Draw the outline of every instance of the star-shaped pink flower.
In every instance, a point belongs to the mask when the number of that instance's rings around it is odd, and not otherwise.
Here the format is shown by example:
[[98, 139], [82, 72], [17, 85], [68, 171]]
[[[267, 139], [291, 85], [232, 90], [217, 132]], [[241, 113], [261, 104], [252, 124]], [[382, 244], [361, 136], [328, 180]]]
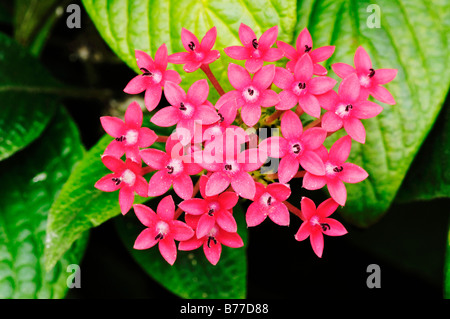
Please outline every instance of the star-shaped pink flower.
[[194, 236], [194, 232], [193, 229], [181, 221], [174, 219], [175, 211], [175, 205], [171, 196], [165, 196], [158, 205], [156, 214], [151, 208], [141, 204], [137, 204], [133, 206], [137, 217], [146, 228], [140, 233], [135, 242], [134, 247], [135, 249], [142, 250], [150, 248], [158, 244], [159, 250], [164, 259], [170, 264], [173, 265], [177, 256], [177, 249], [175, 240], [182, 242], [188, 240]]
[[265, 220], [267, 216], [275, 223], [282, 226], [289, 226], [289, 210], [283, 202], [288, 199], [291, 194], [290, 186], [278, 183], [272, 183], [266, 186], [258, 182], [256, 184], [256, 192], [252, 202], [249, 206], [246, 215], [246, 222], [249, 227], [260, 225]]
[[125, 162], [115, 157], [107, 155], [103, 155], [102, 160], [103, 164], [114, 173], [106, 175], [96, 182], [95, 187], [100, 190], [107, 192], [111, 192], [119, 190], [119, 201], [121, 212], [124, 216], [132, 206], [134, 199], [134, 195], [135, 191], [139, 196], [147, 197], [148, 187], [147, 181], [145, 179], [141, 174], [141, 165], [131, 159], [127, 158]]
[[316, 152], [326, 139], [327, 133], [324, 129], [318, 128], [311, 128], [303, 132], [303, 128], [302, 123], [299, 118], [294, 112], [289, 110], [284, 113], [281, 119], [281, 130], [283, 137], [276, 136], [270, 137], [262, 141], [259, 146], [260, 151], [273, 158], [281, 158], [278, 170], [278, 178], [281, 183], [288, 183], [294, 176], [298, 172], [300, 165], [307, 171], [317, 175], [325, 175], [325, 170], [324, 163], [320, 157]]
[[396, 104], [395, 100], [391, 93], [385, 88], [382, 85], [386, 84], [394, 79], [397, 74], [398, 69], [374, 69], [370, 57], [364, 48], [361, 46], [355, 51], [354, 62], [355, 68], [345, 63], [335, 63], [331, 66], [334, 72], [341, 78], [346, 78], [351, 74], [356, 74], [359, 81], [360, 89], [360, 100], [366, 100], [370, 94], [376, 99], [381, 102], [392, 105]]
[[151, 117], [151, 122], [162, 127], [169, 127], [177, 124], [176, 128], [180, 135], [184, 137], [181, 141], [184, 145], [190, 142], [194, 134], [195, 121], [203, 125], [208, 125], [217, 122], [220, 118], [215, 109], [207, 99], [209, 92], [209, 86], [207, 80], [203, 79], [193, 83], [186, 94], [184, 90], [178, 85], [172, 82], [167, 82], [165, 88], [164, 92], [170, 106], [163, 108]]
[[279, 93], [280, 102], [275, 108], [279, 110], [287, 110], [292, 108], [298, 103], [302, 110], [306, 113], [314, 117], [319, 118], [321, 114], [321, 106], [316, 96], [321, 95], [331, 90], [336, 83], [336, 80], [326, 76], [313, 77], [313, 63], [309, 54], [305, 54], [296, 62], [294, 70], [294, 74], [283, 68], [277, 67], [273, 83], [284, 91]]
[[175, 70], [166, 70], [168, 62], [167, 48], [165, 44], [162, 44], [155, 53], [155, 60], [153, 60], [151, 56], [144, 52], [139, 50], [135, 50], [136, 61], [138, 66], [142, 72], [142, 74], [135, 76], [127, 85], [124, 90], [125, 93], [132, 94], [138, 94], [145, 91], [145, 95], [144, 99], [146, 108], [150, 111], [154, 110], [161, 100], [162, 90], [167, 80], [178, 84], [182, 81], [180, 76]]
[[294, 72], [297, 61], [304, 55], [309, 55], [312, 61], [313, 65], [313, 74], [322, 76], [327, 74], [327, 69], [318, 63], [326, 60], [331, 57], [335, 50], [335, 46], [325, 46], [313, 49], [313, 42], [310, 34], [307, 28], [304, 28], [300, 33], [296, 41], [296, 48], [282, 41], [277, 41], [277, 46], [283, 51], [285, 56], [290, 60], [286, 65], [287, 70]]
[[[329, 103], [323, 103], [322, 107], [328, 110], [323, 116], [321, 122], [321, 126], [330, 133], [338, 130], [343, 127], [348, 134], [356, 141], [361, 143], [365, 143], [366, 133], [365, 129], [360, 119], [366, 119], [374, 117], [380, 113], [383, 109], [381, 106], [373, 102], [365, 100], [361, 100], [359, 82], [356, 73], [350, 73], [341, 83], [338, 90], [338, 94], [334, 94], [334, 103], [327, 105]], [[329, 97], [331, 100], [332, 96], [330, 93]]]
[[234, 46], [226, 47], [224, 50], [227, 55], [233, 59], [238, 60], [246, 60], [245, 65], [246, 69], [251, 73], [255, 73], [262, 67], [264, 62], [273, 62], [283, 58], [283, 51], [277, 48], [272, 48], [278, 35], [278, 26], [274, 26], [263, 33], [258, 40], [253, 30], [248, 26], [242, 23], [241, 22], [239, 29], [239, 37], [243, 46]]
[[245, 124], [250, 127], [254, 126], [259, 120], [261, 116], [261, 107], [269, 107], [277, 105], [280, 101], [277, 93], [270, 88], [275, 75], [275, 65], [266, 65], [256, 72], [252, 78], [246, 69], [236, 64], [230, 63], [228, 69], [228, 76], [230, 84], [236, 89], [228, 92], [219, 99], [218, 104], [221, 105], [226, 101], [232, 99], [236, 99], [236, 107], [237, 109], [241, 108], [241, 117]]
[[104, 129], [110, 136], [114, 137], [114, 140], [109, 144], [104, 153], [104, 155], [108, 155], [120, 158], [125, 154], [127, 158], [130, 158], [137, 162], [140, 161], [139, 149], [151, 146], [156, 141], [157, 136], [153, 130], [142, 126], [143, 116], [142, 110], [137, 102], [132, 102], [128, 107], [125, 113], [125, 121], [115, 117], [108, 116], [104, 116], [100, 118], [101, 123]]
[[301, 209], [303, 222], [295, 236], [296, 241], [302, 241], [309, 237], [313, 250], [320, 259], [322, 256], [324, 245], [324, 240], [323, 235], [334, 236], [340, 236], [344, 235], [348, 232], [343, 225], [338, 221], [328, 217], [337, 210], [338, 204], [332, 199], [324, 200], [317, 208], [312, 200], [304, 196], [301, 201]]
[[[242, 239], [237, 232], [228, 232], [219, 227], [216, 223], [205, 236], [198, 238], [194, 235], [190, 240], [179, 242], [179, 250], [186, 251], [194, 250], [203, 245], [203, 250], [207, 259], [211, 264], [216, 265], [220, 258], [222, 250], [222, 245], [224, 245], [233, 248], [238, 248], [243, 247], [244, 244]], [[185, 215], [186, 223], [193, 229], [197, 229], [200, 217], [201, 216], [189, 214]]]
[[216, 40], [217, 32], [216, 27], [212, 27], [205, 35], [200, 42], [194, 34], [185, 28], [182, 28], [181, 35], [181, 40], [183, 45], [187, 52], [182, 52], [171, 54], [168, 58], [168, 62], [175, 64], [184, 64], [183, 68], [186, 73], [194, 72], [204, 64], [210, 64], [219, 58], [220, 54], [218, 50], [212, 50]]
[[303, 178], [303, 187], [308, 190], [314, 190], [319, 189], [326, 185], [331, 196], [338, 204], [344, 206], [347, 198], [347, 192], [344, 183], [359, 183], [368, 177], [368, 173], [362, 168], [352, 163], [346, 162], [350, 153], [352, 140], [350, 136], [346, 135], [335, 142], [330, 149], [329, 154], [325, 147], [318, 148], [318, 153], [321, 157], [325, 167], [325, 175], [319, 176], [306, 171], [306, 173]]
[[239, 197], [235, 192], [224, 192], [218, 195], [212, 196], [207, 196], [205, 191], [208, 178], [206, 175], [201, 175], [199, 183], [199, 189], [203, 198], [194, 198], [186, 200], [180, 203], [179, 207], [188, 214], [200, 216], [196, 229], [196, 235], [198, 239], [205, 236], [209, 233], [216, 223], [223, 229], [228, 232], [237, 232], [237, 225], [232, 213], [233, 207], [237, 204]]
[[153, 174], [149, 182], [148, 196], [159, 196], [167, 192], [172, 185], [174, 190], [177, 195], [184, 199], [190, 199], [193, 194], [193, 183], [190, 175], [198, 174], [203, 168], [197, 164], [192, 162], [191, 154], [185, 155], [182, 144], [176, 139], [169, 137], [165, 146], [165, 152], [155, 149], [145, 149], [140, 151], [141, 158], [147, 165], [158, 171]]

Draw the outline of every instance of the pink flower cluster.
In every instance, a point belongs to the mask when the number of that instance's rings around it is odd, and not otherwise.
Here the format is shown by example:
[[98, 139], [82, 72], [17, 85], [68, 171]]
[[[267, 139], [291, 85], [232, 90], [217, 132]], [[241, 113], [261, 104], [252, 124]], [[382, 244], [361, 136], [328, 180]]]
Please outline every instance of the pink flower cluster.
[[[374, 69], [366, 51], [360, 46], [355, 53], [354, 66], [342, 63], [331, 64], [332, 70], [343, 80], [338, 84], [320, 63], [331, 57], [335, 50], [334, 46], [314, 48], [311, 36], [306, 28], [298, 36], [295, 48], [277, 39], [279, 27], [275, 26], [266, 31], [258, 38], [249, 26], [241, 24], [239, 30], [240, 46], [228, 46], [224, 51], [231, 58], [245, 63], [230, 63], [228, 67], [228, 79], [233, 89], [225, 93], [208, 66], [220, 57], [219, 50], [213, 50], [217, 34], [216, 27], [209, 30], [201, 40], [188, 30], [182, 28], [181, 41], [186, 51], [169, 55], [164, 44], [156, 51], [154, 59], [144, 52], [136, 50], [136, 62], [142, 72], [129, 82], [124, 91], [130, 94], [145, 93], [145, 107], [152, 115], [150, 122], [161, 127], [175, 127], [171, 136], [160, 136], [151, 129], [143, 127], [143, 112], [137, 102], [130, 103], [123, 120], [107, 116], [100, 118], [105, 131], [113, 138], [102, 157], [102, 162], [112, 172], [99, 180], [94, 187], [106, 192], [119, 191], [120, 211], [125, 214], [133, 207], [136, 215], [145, 228], [136, 240], [134, 249], [146, 249], [157, 245], [164, 259], [171, 264], [175, 262], [178, 250], [194, 250], [202, 246], [206, 257], [214, 266], [219, 261], [223, 245], [236, 248], [244, 246], [233, 212], [240, 199], [249, 203], [245, 218], [248, 227], [259, 226], [267, 217], [280, 226], [290, 226], [290, 212], [301, 218], [302, 223], [294, 238], [300, 242], [309, 237], [314, 252], [321, 258], [324, 244], [323, 235], [338, 236], [348, 233], [339, 221], [329, 217], [340, 206], [344, 206], [347, 198], [345, 183], [359, 183], [369, 176], [364, 169], [347, 161], [353, 141], [364, 143], [366, 135], [362, 120], [374, 117], [383, 110], [382, 106], [368, 100], [369, 95], [383, 103], [395, 104], [392, 95], [382, 86], [395, 78], [397, 70], [391, 69]], [[311, 199], [303, 197], [299, 209], [288, 201], [291, 194], [302, 190], [290, 188], [290, 180], [302, 177], [302, 186], [309, 190], [321, 189], [326, 185], [331, 197], [316, 207]], [[182, 77], [175, 71], [167, 69], [168, 63], [183, 64], [185, 73], [202, 70], [221, 96], [215, 103], [209, 100], [209, 83], [205, 78], [193, 83], [186, 92], [180, 85]], [[146, 205], [138, 204], [133, 205], [135, 193], [143, 197], [162, 197], [155, 212]], [[329, 150], [324, 146], [325, 138], [343, 127], [347, 134], [335, 142]], [[264, 174], [261, 169], [264, 163], [277, 163], [277, 170]], [[304, 127], [300, 118], [303, 112], [317, 119]], [[268, 138], [263, 138], [261, 130], [270, 127], [280, 128], [281, 135], [272, 129]], [[281, 60], [284, 56], [288, 61], [283, 68], [270, 63]], [[163, 91], [169, 105], [158, 108]], [[164, 151], [155, 147], [156, 143], [165, 143]], [[167, 194], [172, 187], [173, 196]], [[176, 206], [173, 195], [179, 202]]]

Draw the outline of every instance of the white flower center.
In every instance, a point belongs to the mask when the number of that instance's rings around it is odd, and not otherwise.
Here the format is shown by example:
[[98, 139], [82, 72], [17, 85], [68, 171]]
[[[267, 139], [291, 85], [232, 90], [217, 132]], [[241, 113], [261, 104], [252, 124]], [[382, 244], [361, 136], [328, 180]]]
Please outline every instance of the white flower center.
[[336, 108], [335, 112], [339, 117], [344, 118], [348, 116], [351, 112], [353, 108], [353, 105], [349, 104], [341, 103]]
[[156, 70], [156, 72], [155, 70], [152, 77], [155, 84], [159, 84], [160, 83], [162, 79], [162, 75], [161, 72]]
[[200, 52], [194, 52], [195, 57], [196, 61], [201, 61], [203, 60], [205, 56], [204, 53]]
[[342, 166], [333, 164], [329, 162], [328, 161], [325, 165], [325, 169], [326, 173], [327, 176], [332, 177], [339, 173], [343, 170], [343, 168]]
[[268, 207], [274, 204], [276, 200], [273, 196], [266, 192], [262, 195], [261, 195], [260, 199], [260, 203], [267, 207]]
[[242, 95], [244, 98], [246, 102], [251, 102], [249, 103], [256, 102], [258, 99], [260, 94], [258, 90], [255, 88], [251, 86], [243, 90]]
[[239, 164], [234, 161], [226, 161], [224, 167], [224, 171], [229, 174], [232, 175], [237, 172], [239, 171]]
[[164, 236], [169, 232], [169, 226], [166, 222], [162, 221], [159, 221], [156, 225], [156, 229], [158, 233]]
[[137, 130], [128, 130], [125, 136], [125, 140], [128, 146], [129, 145], [133, 145], [137, 143], [139, 134]]
[[171, 160], [170, 160], [166, 166], [166, 167], [168, 174], [175, 175], [176, 175], [182, 172], [184, 168], [183, 163], [180, 159], [173, 159]]
[[123, 172], [121, 177], [123, 182], [127, 184], [129, 186], [133, 186], [135, 182], [136, 178], [136, 175], [130, 170], [128, 169]]
[[195, 107], [189, 103], [187, 103], [181, 102], [178, 108], [181, 112], [182, 116], [186, 119], [188, 119], [192, 117], [195, 111]]
[[366, 75], [363, 75], [359, 76], [359, 81], [361, 86], [366, 87], [366, 88], [371, 86], [371, 78], [370, 78]]
[[302, 94], [305, 94], [307, 90], [306, 89], [306, 83], [304, 82], [297, 82], [293, 85], [292, 89], [293, 93], [297, 95], [298, 96]]

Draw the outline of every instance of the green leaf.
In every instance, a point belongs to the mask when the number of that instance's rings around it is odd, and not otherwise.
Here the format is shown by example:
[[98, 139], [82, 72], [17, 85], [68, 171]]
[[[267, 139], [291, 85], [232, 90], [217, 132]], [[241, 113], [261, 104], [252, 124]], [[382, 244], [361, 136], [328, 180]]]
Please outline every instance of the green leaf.
[[247, 275], [247, 267], [246, 248], [248, 235], [244, 212], [239, 204], [234, 209], [234, 216], [238, 225], [238, 231], [244, 242], [244, 247], [238, 248], [230, 248], [222, 245], [222, 252], [219, 262], [214, 266], [207, 261], [202, 248], [191, 251], [178, 251], [176, 260], [173, 267], [164, 260], [156, 246], [146, 250], [139, 250], [133, 249], [134, 242], [139, 234], [145, 227], [134, 217], [118, 218], [115, 224], [126, 247], [139, 265], [155, 280], [168, 290], [183, 298], [190, 299], [202, 299], [206, 298], [219, 299], [241, 299], [246, 297]]
[[40, 138], [24, 150], [13, 157], [0, 163], [0, 169], [2, 180], [0, 187], [0, 200], [2, 204], [0, 208], [0, 298], [64, 298], [67, 289], [66, 280], [69, 274], [66, 270], [69, 264], [78, 264], [83, 254], [87, 238], [83, 238], [75, 243], [72, 247], [49, 272], [44, 269], [44, 253], [47, 218], [51, 205], [70, 173], [73, 166], [82, 156], [83, 150], [77, 127], [61, 106], [52, 122]]
[[[374, 119], [362, 120], [367, 132], [366, 144], [362, 145], [354, 142], [349, 160], [363, 167], [370, 174], [367, 180], [357, 184], [347, 184], [348, 199], [342, 214], [348, 221], [359, 226], [368, 226], [379, 220], [390, 206], [413, 159], [434, 123], [441, 108], [450, 85], [450, 75], [447, 71], [450, 61], [448, 41], [449, 23], [442, 17], [449, 17], [450, 3], [442, 1], [432, 5], [426, 0], [402, 1], [376, 1], [381, 13], [380, 28], [369, 28], [366, 21], [374, 12], [366, 11], [371, 1], [325, 0], [323, 1], [304, 1], [299, 3], [298, 12], [299, 19], [296, 32], [307, 26], [312, 35], [315, 47], [326, 45], [336, 45], [335, 55], [324, 65], [328, 68], [332, 63], [341, 62], [353, 65], [354, 52], [360, 44], [368, 51], [375, 69], [380, 68], [394, 68], [399, 70], [395, 80], [385, 86], [395, 97], [397, 104], [392, 106], [380, 104], [385, 107], [384, 111]], [[328, 146], [345, 132], [340, 132], [329, 138]]]
[[[231, 88], [226, 75], [228, 62], [232, 62], [222, 50], [226, 47], [232, 45], [240, 45], [238, 34], [238, 29], [241, 22], [245, 23], [252, 27], [257, 35], [261, 35], [263, 31], [275, 25], [279, 26], [279, 39], [288, 42], [292, 41], [296, 15], [295, 10], [296, 4], [294, 0], [284, 1], [259, 0], [255, 1], [240, 0], [222, 1], [217, 0], [209, 1], [172, 1], [168, 0], [160, 1], [140, 0], [120, 1], [122, 0], [104, 1], [83, 0], [83, 4], [103, 38], [117, 55], [129, 66], [138, 73], [134, 52], [135, 48], [154, 55], [158, 47], [164, 43], [167, 45], [169, 54], [184, 51], [181, 41], [181, 31], [183, 27], [193, 32], [200, 38], [213, 26], [217, 27], [218, 34], [215, 49], [220, 50], [222, 58], [211, 65], [211, 69], [226, 91]], [[183, 70], [181, 65], [173, 66], [182, 76], [183, 80], [181, 84], [185, 90], [197, 79], [206, 78], [201, 70], [187, 74]], [[219, 97], [211, 88], [209, 97]]]
[[58, 101], [53, 97], [42, 93], [42, 89], [53, 87], [59, 87], [59, 84], [52, 78], [47, 70], [42, 67], [37, 59], [32, 56], [13, 40], [9, 38], [4, 34], [0, 34], [0, 103], [1, 107], [0, 126], [0, 160], [7, 158], [19, 150], [23, 149], [40, 135], [50, 121], [56, 108]]
[[449, 225], [449, 229], [447, 241], [446, 253], [444, 271], [444, 298], [446, 299], [450, 299], [450, 222]]
[[[60, 194], [52, 206], [50, 213], [47, 234], [47, 245], [45, 250], [46, 264], [47, 269], [51, 268], [55, 263], [70, 246], [76, 240], [86, 231], [93, 227], [97, 226], [120, 213], [120, 208], [118, 198], [118, 192], [104, 192], [99, 190], [94, 187], [95, 183], [102, 177], [111, 172], [102, 164], [101, 157], [109, 143], [114, 139], [110, 135], [105, 135], [86, 153], [81, 161], [77, 164], [69, 178], [63, 187]], [[142, 203], [150, 199], [148, 198], [140, 197], [136, 193], [134, 203]], [[155, 143], [152, 148], [164, 149], [162, 143]]]

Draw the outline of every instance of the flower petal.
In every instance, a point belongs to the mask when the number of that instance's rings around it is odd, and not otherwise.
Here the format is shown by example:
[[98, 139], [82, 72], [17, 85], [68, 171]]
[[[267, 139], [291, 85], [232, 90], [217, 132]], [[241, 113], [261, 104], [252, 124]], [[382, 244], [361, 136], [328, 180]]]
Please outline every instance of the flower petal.
[[295, 106], [298, 102], [298, 96], [295, 95], [292, 91], [288, 90], [284, 90], [278, 94], [280, 102], [274, 107], [278, 110], [289, 110]]
[[196, 111], [196, 121], [200, 121], [202, 125], [207, 125], [215, 123], [220, 120], [220, 117], [214, 107], [206, 105], [198, 105]]
[[168, 53], [166, 44], [163, 43], [157, 50], [155, 54], [155, 61], [154, 59], [155, 64], [159, 70], [166, 70], [168, 62]]
[[343, 182], [350, 183], [358, 183], [364, 180], [368, 177], [368, 173], [362, 168], [355, 164], [351, 163], [344, 163], [343, 165], [342, 163], [343, 170], [340, 172], [339, 177]]
[[229, 232], [223, 231], [221, 230], [217, 235], [217, 239], [224, 245], [233, 248], [238, 248], [243, 247], [244, 244], [242, 239], [237, 232]]
[[204, 214], [202, 215], [201, 215], [197, 225], [196, 232], [196, 234], [197, 238], [201, 238], [207, 235], [211, 230], [214, 226], [216, 221], [215, 217], [208, 214]]
[[235, 192], [223, 192], [225, 193], [220, 194], [218, 198], [219, 204], [220, 202], [221, 207], [227, 210], [230, 210], [238, 203], [239, 197]]
[[203, 38], [202, 37], [201, 43], [200, 45], [202, 50], [207, 51], [211, 50], [213, 47], [215, 43], [217, 35], [217, 30], [215, 26], [208, 30]]
[[187, 251], [194, 250], [198, 248], [202, 245], [204, 241], [203, 240], [199, 240], [196, 236], [194, 236], [188, 240], [184, 241], [181, 241], [178, 246], [178, 249], [181, 251]]
[[120, 158], [124, 155], [125, 151], [125, 148], [122, 142], [119, 142], [115, 140], [112, 140], [105, 150], [103, 156], [111, 156], [119, 159]]
[[254, 197], [256, 189], [255, 186], [255, 182], [249, 173], [245, 172], [240, 172], [231, 179], [231, 185], [234, 191], [240, 196], [247, 199], [251, 199]]
[[147, 197], [148, 195], [148, 184], [144, 177], [140, 175], [137, 175], [134, 187], [134, 189], [137, 194], [142, 197]]
[[258, 225], [262, 223], [266, 218], [266, 209], [262, 205], [257, 202], [252, 202], [249, 206], [246, 213], [246, 222], [248, 227], [253, 227]]
[[270, 48], [275, 42], [277, 38], [278, 34], [278, 26], [273, 26], [264, 32], [259, 39], [258, 43], [261, 50], [266, 50]]
[[284, 204], [280, 202], [275, 202], [272, 206], [268, 216], [275, 223], [281, 226], [289, 226], [290, 220], [290, 216], [289, 211], [285, 204]]
[[304, 28], [300, 33], [296, 41], [296, 48], [298, 52], [306, 52], [304, 51], [308, 48], [312, 48], [313, 44], [313, 43], [310, 32], [309, 31], [307, 28]]
[[298, 241], [302, 241], [309, 237], [311, 232], [311, 224], [308, 222], [303, 222], [295, 235], [295, 239]]
[[360, 83], [356, 73], [352, 73], [342, 80], [341, 84], [339, 85], [338, 92], [341, 101], [345, 103], [349, 103], [356, 102], [359, 96], [360, 92]]
[[321, 127], [327, 131], [328, 132], [334, 132], [342, 128], [343, 124], [342, 120], [338, 115], [331, 111], [327, 111], [322, 117], [321, 123]]
[[289, 110], [285, 112], [284, 113], [281, 118], [281, 131], [283, 135], [283, 137], [289, 140], [292, 139], [300, 139], [302, 135], [303, 129], [302, 123], [300, 119], [296, 113], [292, 111]]
[[164, 152], [160, 150], [156, 149], [150, 149], [152, 148], [148, 149], [144, 149], [140, 151], [140, 155], [143, 161], [148, 165], [153, 168], [157, 170], [161, 170], [165, 168], [166, 163], [169, 159], [169, 156]]
[[150, 85], [149, 84], [148, 78], [144, 77], [141, 75], [137, 75], [131, 79], [123, 90], [125, 93], [130, 94], [138, 94], [142, 92], [147, 89]]
[[120, 184], [116, 184], [112, 179], [117, 177], [120, 175], [114, 174], [109, 174], [103, 177], [95, 183], [94, 187], [102, 191], [107, 192], [113, 192], [118, 190], [121, 186]]
[[300, 164], [306, 171], [311, 173], [312, 174], [321, 176], [325, 175], [325, 168], [324, 164], [322, 160], [315, 152], [307, 150], [304, 150], [304, 151], [300, 158], [299, 157]]
[[194, 230], [186, 224], [185, 223], [178, 220], [174, 220], [171, 225], [170, 228], [175, 240], [179, 241], [183, 241], [188, 240], [194, 236]]
[[125, 118], [125, 123], [128, 127], [135, 128], [140, 128], [142, 125], [143, 117], [143, 113], [138, 103], [134, 101], [134, 102], [130, 103], [125, 113], [124, 120]]
[[332, 70], [336, 73], [336, 75], [343, 79], [344, 78], [345, 78], [349, 75], [356, 72], [356, 71], [351, 65], [344, 63], [342, 63], [338, 62], [340, 63], [335, 63], [331, 65]]
[[100, 117], [101, 124], [103, 128], [107, 134], [113, 137], [119, 137], [123, 135], [125, 133], [126, 127], [124, 123], [121, 119], [115, 117], [107, 116], [104, 116]]
[[264, 62], [262, 58], [250, 58], [246, 60], [245, 64], [245, 68], [251, 73], [255, 73], [263, 67]]
[[124, 162], [120, 159], [108, 155], [104, 155], [101, 159], [102, 163], [110, 170], [117, 173], [122, 173], [126, 168], [126, 166]]
[[166, 81], [168, 81], [178, 84], [181, 82], [181, 77], [179, 73], [177, 71], [173, 70], [167, 70], [164, 72], [163, 83], [163, 87]]
[[285, 69], [280, 67], [276, 67], [275, 71], [275, 75], [273, 79], [273, 83], [278, 87], [284, 90], [290, 90], [293, 84], [294, 80], [292, 73]]
[[350, 135], [346, 135], [337, 140], [331, 147], [329, 153], [329, 161], [337, 165], [343, 163], [347, 160], [351, 150], [352, 142]]
[[243, 23], [241, 23], [239, 27], [239, 37], [241, 41], [242, 44], [246, 47], [252, 48], [252, 41], [257, 38], [254, 32], [250, 27]]
[[136, 216], [143, 225], [147, 227], [151, 227], [153, 226], [160, 220], [154, 211], [149, 207], [145, 205], [141, 204], [136, 204], [133, 206]]
[[313, 250], [318, 257], [321, 258], [322, 256], [324, 246], [324, 242], [323, 235], [321, 231], [312, 231], [310, 235], [310, 240]]
[[343, 125], [344, 123], [344, 128], [347, 133], [351, 136], [351, 138], [360, 143], [364, 144], [365, 142], [366, 134], [365, 129], [363, 125], [360, 120], [354, 117], [350, 117], [346, 119], [345, 119]]
[[144, 68], [148, 70], [156, 68], [153, 60], [151, 56], [145, 52], [140, 50], [135, 50], [135, 56], [137, 64], [139, 68]]
[[329, 236], [341, 236], [347, 234], [348, 232], [344, 226], [338, 221], [334, 219], [330, 218], [326, 218], [321, 222], [328, 224], [329, 227], [324, 231], [322, 232], [325, 234]]
[[319, 118], [321, 114], [321, 108], [319, 103], [317, 99], [314, 95], [310, 94], [306, 93], [308, 94], [301, 95], [299, 98], [299, 104], [303, 111], [309, 115], [313, 116], [314, 117]]
[[193, 83], [188, 90], [187, 95], [187, 99], [195, 105], [200, 105], [204, 104], [208, 96], [209, 92], [209, 87], [208, 83], [206, 79], [202, 79]]
[[318, 207], [317, 210], [317, 215], [322, 218], [325, 218], [329, 216], [333, 213], [335, 212], [339, 205], [331, 198], [329, 198], [321, 203]]
[[314, 63], [313, 66], [313, 73], [314, 75], [323, 76], [327, 75], [327, 69], [323, 66], [317, 63]]
[[220, 242], [215, 243], [214, 241], [210, 240], [208, 241], [209, 245], [205, 242], [203, 246], [203, 248], [205, 255], [207, 259], [212, 265], [216, 265], [218, 262], [220, 258], [222, 249], [222, 246]]
[[382, 85], [392, 81], [396, 76], [398, 71], [397, 69], [377, 69], [372, 79], [374, 82], [380, 85]]
[[291, 194], [291, 190], [290, 187], [284, 184], [278, 183], [270, 183], [266, 188], [267, 192], [277, 200], [281, 202], [287, 200]]
[[385, 88], [379, 85], [377, 85], [372, 87], [369, 91], [372, 96], [379, 101], [390, 105], [395, 105], [396, 103], [394, 98], [390, 92]]
[[335, 79], [325, 76], [321, 76], [311, 79], [308, 83], [308, 91], [312, 94], [316, 95], [321, 94], [323, 94], [329, 91], [334, 87], [337, 82]]
[[172, 238], [168, 237], [165, 238], [159, 241], [158, 247], [161, 254], [164, 259], [171, 265], [173, 265], [176, 259], [177, 255], [177, 250], [175, 242]]
[[310, 150], [314, 150], [320, 147], [324, 142], [327, 136], [327, 131], [322, 128], [317, 127], [313, 127], [313, 128], [306, 129], [301, 136], [301, 140], [304, 147]]
[[291, 60], [295, 59], [297, 57], [297, 53], [296, 49], [292, 46], [282, 41], [278, 40], [277, 43], [277, 47], [281, 49], [283, 52], [285, 57], [286, 57]]
[[263, 58], [263, 60], [269, 62], [274, 62], [280, 60], [283, 56], [283, 52], [281, 49], [275, 48], [270, 48], [264, 53]]
[[174, 219], [175, 205], [173, 199], [171, 195], [169, 195], [165, 197], [158, 203], [157, 210], [156, 212], [159, 217], [160, 218], [166, 221], [171, 221]]
[[301, 207], [302, 215], [304, 216], [305, 220], [308, 220], [312, 218], [316, 213], [316, 206], [314, 202], [310, 199], [307, 197], [302, 197], [301, 202]]
[[355, 54], [354, 59], [354, 63], [357, 73], [364, 73], [362, 74], [368, 73], [371, 68], [372, 68], [372, 64], [370, 58], [368, 54], [362, 46], [359, 46], [356, 51]]
[[252, 83], [260, 90], [264, 90], [268, 88], [272, 83], [275, 76], [275, 67], [274, 63], [269, 65], [264, 66], [257, 72], [256, 72], [253, 78]]
[[344, 184], [340, 179], [334, 178], [336, 179], [329, 179], [327, 182], [328, 192], [329, 190], [330, 195], [339, 205], [344, 206], [346, 201], [347, 196], [347, 192]]
[[247, 70], [241, 66], [233, 63], [230, 63], [228, 69], [228, 76], [230, 83], [234, 88], [238, 90], [242, 90], [251, 84], [251, 79], [249, 74]]
[[180, 119], [180, 111], [176, 108], [172, 106], [168, 106], [161, 109], [155, 113], [151, 119], [152, 123], [162, 127], [169, 127], [174, 125], [178, 123]]
[[148, 111], [150, 112], [154, 110], [161, 100], [162, 93], [162, 89], [160, 85], [156, 85], [152, 86], [149, 86], [146, 90], [144, 98], [145, 105]]
[[302, 186], [303, 187], [308, 190], [315, 190], [320, 189], [326, 185], [327, 181], [326, 177], [324, 176], [319, 176], [306, 172], [305, 176], [303, 177]]
[[218, 194], [224, 191], [230, 184], [230, 180], [228, 176], [221, 172], [214, 172], [209, 178], [206, 184], [206, 195], [209, 196], [213, 196]]
[[158, 137], [154, 131], [146, 127], [142, 127], [139, 129], [138, 146], [141, 148], [145, 148], [150, 146], [156, 141]]
[[194, 45], [194, 50], [201, 47], [197, 37], [190, 31], [184, 28], [182, 28], [181, 35], [181, 39], [183, 46], [184, 47], [186, 51], [191, 52], [193, 51], [190, 46]]
[[262, 95], [260, 99], [260, 103], [262, 107], [271, 107], [279, 104], [280, 100], [280, 99], [278, 95], [275, 91], [269, 89], [262, 91]]
[[376, 103], [369, 101], [364, 101], [354, 104], [353, 103], [352, 116], [353, 116], [359, 119], [366, 119], [374, 117], [381, 113], [383, 109], [384, 108]]
[[148, 189], [148, 196], [152, 197], [156, 196], [160, 196], [168, 191], [172, 184], [172, 178], [168, 175], [166, 171], [157, 171], [150, 179]]
[[289, 155], [287, 155], [280, 160], [278, 171], [278, 178], [281, 183], [288, 183], [294, 176], [298, 171], [299, 169], [299, 163], [293, 156]]
[[249, 55], [248, 50], [246, 47], [238, 46], [232, 46], [224, 48], [225, 53], [231, 58], [237, 60], [245, 60], [249, 58]]
[[335, 46], [324, 46], [313, 50], [310, 52], [310, 56], [313, 62], [315, 63], [324, 61], [331, 57], [335, 50]]
[[191, 60], [191, 56], [190, 52], [177, 52], [179, 53], [175, 53], [168, 56], [168, 62], [175, 64], [184, 64]]
[[198, 198], [193, 198], [191, 199], [185, 200], [178, 205], [182, 210], [188, 214], [197, 215], [201, 215], [207, 212], [207, 205], [205, 200]]
[[261, 107], [255, 104], [247, 104], [242, 107], [241, 112], [241, 116], [244, 123], [249, 127], [256, 125], [256, 124], [259, 120], [261, 116]]
[[231, 213], [227, 210], [223, 209], [216, 213], [215, 216], [217, 224], [223, 229], [228, 232], [236, 232], [237, 230], [237, 225], [236, 221]]
[[139, 250], [149, 249], [159, 242], [157, 241], [159, 240], [155, 240], [155, 231], [154, 229], [146, 228], [139, 234], [135, 241], [133, 248]]
[[296, 81], [305, 82], [307, 82], [312, 78], [313, 74], [313, 64], [309, 54], [304, 54], [297, 62], [295, 66], [294, 73], [294, 77]]
[[191, 177], [185, 173], [181, 173], [180, 175], [173, 179], [173, 188], [176, 194], [183, 199], [189, 199], [192, 197], [193, 193], [193, 183]]
[[121, 212], [124, 215], [129, 211], [133, 204], [134, 198], [134, 192], [132, 188], [130, 187], [122, 187], [119, 192], [119, 201]]

